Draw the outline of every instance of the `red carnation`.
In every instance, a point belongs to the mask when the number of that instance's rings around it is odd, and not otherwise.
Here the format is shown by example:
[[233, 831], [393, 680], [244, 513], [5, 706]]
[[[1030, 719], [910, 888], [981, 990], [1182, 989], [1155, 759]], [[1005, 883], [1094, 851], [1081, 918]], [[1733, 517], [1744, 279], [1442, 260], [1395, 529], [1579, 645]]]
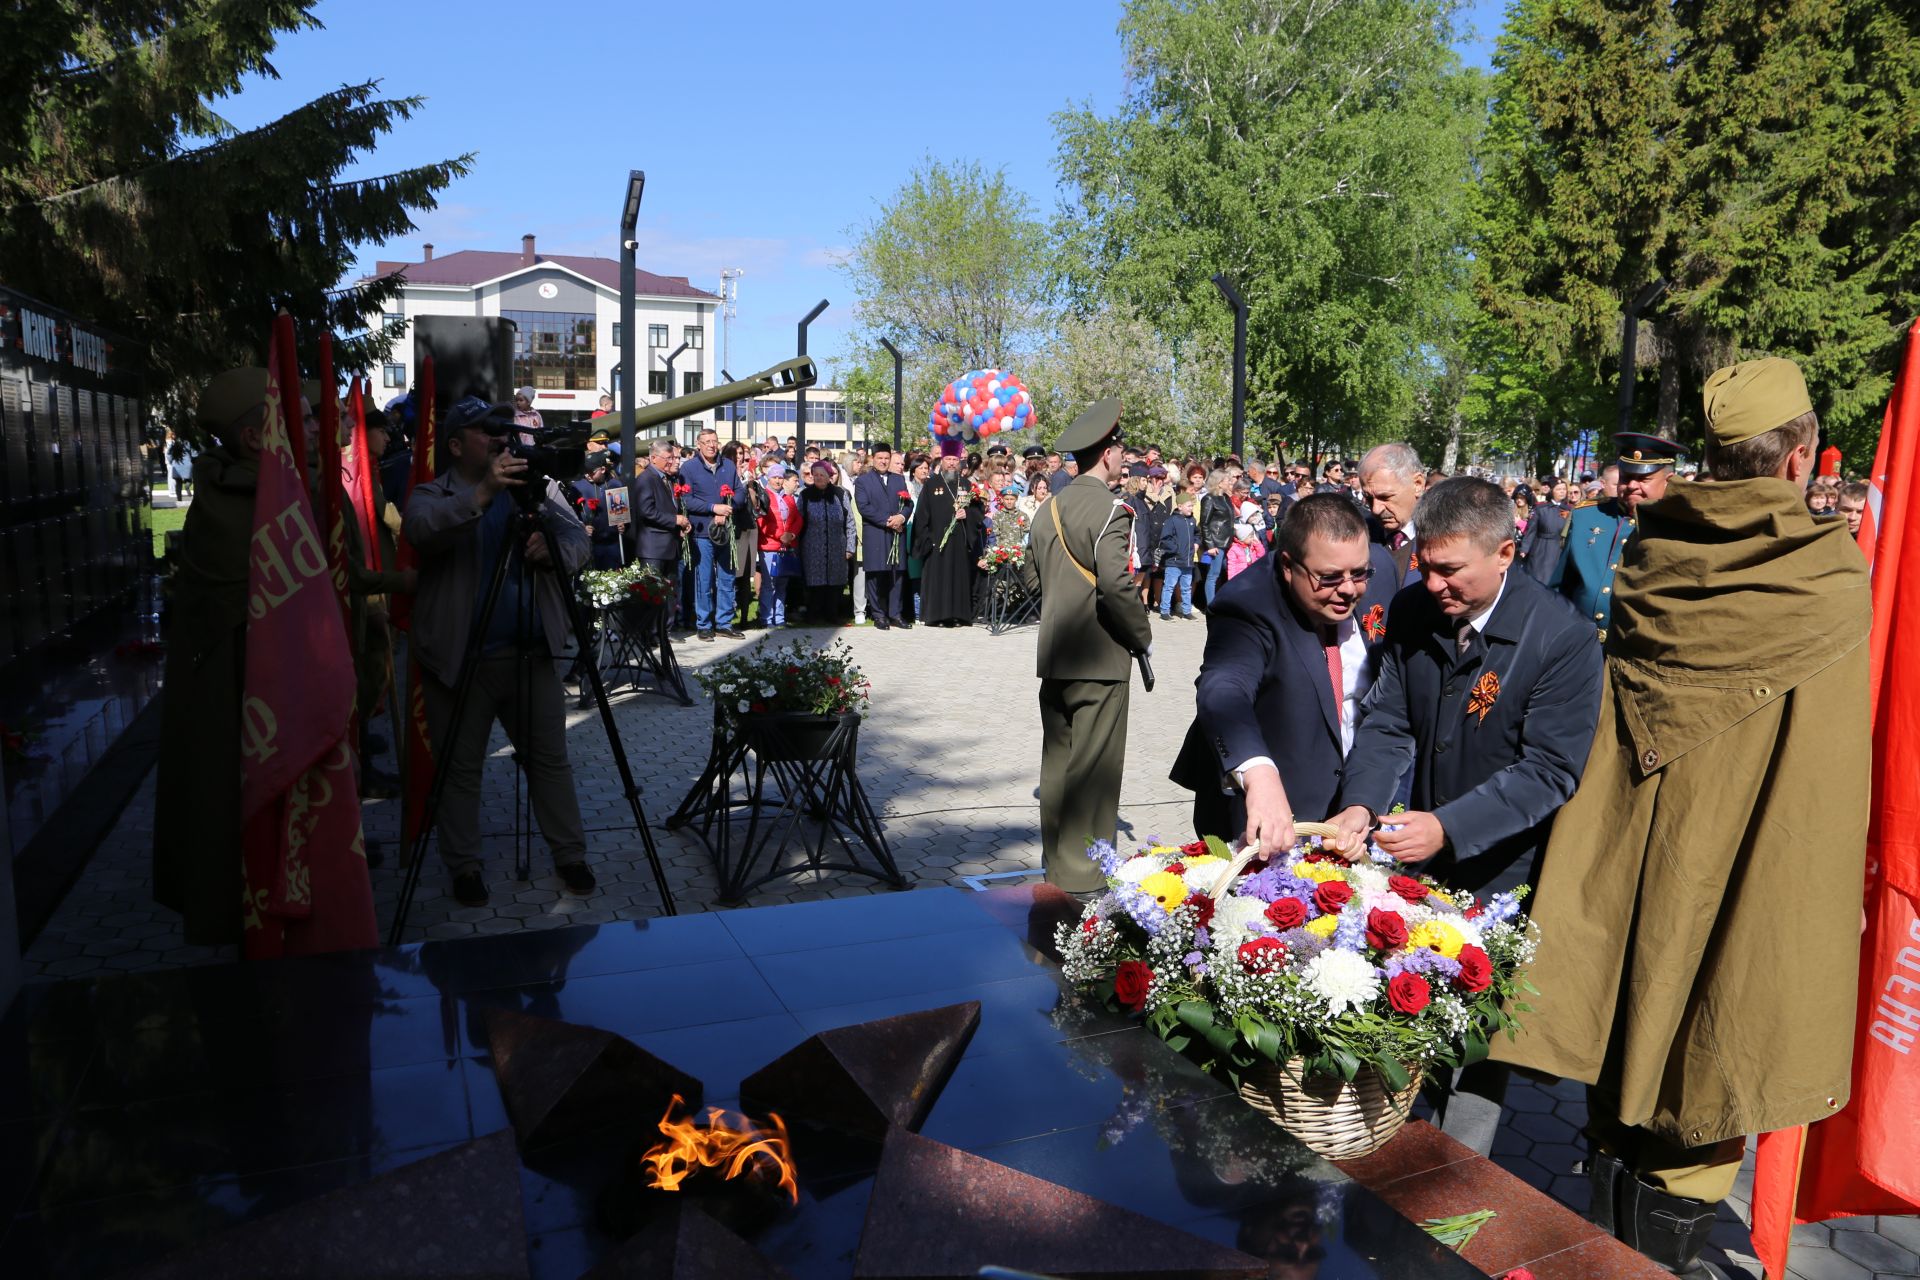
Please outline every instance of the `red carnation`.
[[1389, 877], [1389, 890], [1412, 904], [1418, 904], [1424, 901], [1430, 891], [1419, 881], [1411, 877], [1396, 874]]
[[1260, 937], [1241, 944], [1238, 949], [1238, 959], [1246, 972], [1255, 974], [1277, 970], [1285, 963], [1287, 952], [1285, 944], [1274, 938]]
[[1393, 912], [1374, 909], [1369, 911], [1366, 928], [1366, 941], [1369, 946], [1382, 950], [1393, 950], [1404, 946], [1408, 938], [1408, 929], [1402, 916]]
[[734, 494], [733, 486], [722, 484], [719, 488], [719, 493], [722, 498], [731, 498]]
[[1326, 881], [1316, 886], [1313, 895], [1314, 903], [1322, 913], [1336, 914], [1353, 898], [1354, 892], [1353, 887], [1344, 881]]
[[1306, 905], [1297, 898], [1290, 896], [1282, 896], [1267, 906], [1265, 918], [1278, 929], [1285, 930], [1297, 928], [1306, 922]]
[[1458, 983], [1465, 991], [1476, 992], [1484, 990], [1491, 984], [1492, 968], [1489, 957], [1481, 948], [1470, 945], [1463, 945], [1457, 957], [1460, 968]]
[[1200, 893], [1191, 893], [1186, 901], [1194, 906], [1196, 913], [1196, 928], [1206, 928], [1214, 917], [1216, 906], [1214, 899], [1208, 895]]
[[1115, 994], [1119, 1002], [1131, 1010], [1137, 1011], [1142, 1008], [1151, 985], [1152, 971], [1148, 964], [1137, 960], [1123, 962], [1118, 965], [1115, 976]]
[[1417, 1014], [1427, 1007], [1431, 998], [1431, 988], [1426, 978], [1414, 973], [1403, 973], [1388, 981], [1388, 997], [1391, 1007], [1397, 1011], [1408, 1014]]
[[690, 494], [690, 485], [684, 484], [678, 484], [673, 487], [673, 492], [676, 497], [683, 498]]
[[1177, 875], [1184, 875], [1187, 869], [1184, 863], [1177, 862], [1168, 865], [1165, 869], [1167, 873]]
[[585, 506], [590, 511], [598, 511], [600, 504], [598, 499], [589, 498], [585, 500]]

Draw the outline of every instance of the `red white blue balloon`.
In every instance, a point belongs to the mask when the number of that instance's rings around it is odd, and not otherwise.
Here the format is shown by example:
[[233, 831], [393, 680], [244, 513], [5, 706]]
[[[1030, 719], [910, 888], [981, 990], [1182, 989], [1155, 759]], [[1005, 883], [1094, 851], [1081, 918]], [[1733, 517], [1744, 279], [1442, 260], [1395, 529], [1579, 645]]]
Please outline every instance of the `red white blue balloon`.
[[930, 413], [929, 428], [937, 439], [970, 441], [1027, 428], [1036, 422], [1030, 393], [1015, 374], [998, 369], [968, 371], [945, 388]]

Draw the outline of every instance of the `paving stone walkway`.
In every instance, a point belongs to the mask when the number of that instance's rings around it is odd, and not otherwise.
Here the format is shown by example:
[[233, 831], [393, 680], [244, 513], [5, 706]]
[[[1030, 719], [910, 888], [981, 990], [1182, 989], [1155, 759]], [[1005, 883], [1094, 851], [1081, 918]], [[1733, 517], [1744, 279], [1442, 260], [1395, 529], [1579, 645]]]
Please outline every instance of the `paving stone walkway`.
[[[867, 628], [780, 633], [776, 641], [845, 639], [874, 686], [875, 702], [861, 732], [862, 779], [903, 876], [913, 885], [967, 884], [972, 877], [1036, 871], [1040, 855], [1035, 798], [1040, 736], [1033, 670], [1035, 627], [995, 637], [982, 628], [880, 632]], [[492, 902], [484, 908], [462, 908], [448, 896], [444, 875], [429, 867], [409, 917], [408, 939], [448, 938], [650, 917], [661, 909], [596, 712], [572, 712], [570, 746], [600, 892], [587, 900], [564, 896], [536, 837], [532, 881], [513, 881], [514, 771], [504, 738], [496, 733], [485, 774], [483, 816]], [[234, 958], [232, 949], [185, 946], [177, 916], [152, 904], [149, 894], [154, 782], [150, 776], [26, 958], [30, 975], [48, 979], [216, 962]], [[704, 663], [766, 640], [756, 632], [747, 641], [685, 642], [678, 649], [696, 705], [685, 708], [657, 696], [622, 693], [613, 707], [680, 911], [715, 909], [717, 881], [709, 854], [693, 835], [660, 828], [700, 773], [710, 742], [712, 711], [691, 677]], [[1165, 777], [1193, 713], [1192, 681], [1205, 639], [1204, 622], [1156, 624], [1156, 691], [1133, 690], [1121, 821], [1123, 839], [1186, 832], [1189, 796]], [[1542, 1086], [1516, 1079], [1494, 1158], [1507, 1169], [1579, 1211], [1586, 1208], [1586, 1179], [1571, 1172], [1586, 1114], [1579, 1085]], [[1799, 1280], [1879, 1280], [1920, 1275], [1920, 1219], [1868, 1218], [1798, 1228], [1790, 1273]], [[373, 884], [383, 926], [398, 898], [397, 801], [365, 805], [365, 831], [387, 851]], [[1757, 1279], [1745, 1225], [1752, 1158], [1714, 1236], [1714, 1261]], [[750, 906], [890, 891], [862, 879], [838, 878], [825, 883], [779, 882], [750, 896]]]

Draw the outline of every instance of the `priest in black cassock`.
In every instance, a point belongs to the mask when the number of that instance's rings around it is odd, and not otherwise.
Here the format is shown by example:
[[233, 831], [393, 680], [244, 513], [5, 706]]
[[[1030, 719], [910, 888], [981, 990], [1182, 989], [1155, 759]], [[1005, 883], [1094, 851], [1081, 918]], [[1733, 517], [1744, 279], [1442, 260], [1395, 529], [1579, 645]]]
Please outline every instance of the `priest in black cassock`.
[[937, 626], [971, 625], [974, 614], [973, 579], [984, 542], [984, 513], [961, 474], [961, 460], [956, 454], [941, 458], [939, 469], [923, 486], [912, 520], [912, 551], [923, 563], [920, 600], [922, 621]]

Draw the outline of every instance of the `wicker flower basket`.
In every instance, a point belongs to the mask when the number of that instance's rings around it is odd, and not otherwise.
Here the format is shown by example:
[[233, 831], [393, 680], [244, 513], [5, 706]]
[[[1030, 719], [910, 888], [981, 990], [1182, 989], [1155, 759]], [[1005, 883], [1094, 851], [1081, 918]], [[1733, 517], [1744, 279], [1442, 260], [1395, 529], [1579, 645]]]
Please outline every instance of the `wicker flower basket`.
[[1352, 1083], [1336, 1077], [1303, 1079], [1303, 1061], [1297, 1058], [1280, 1065], [1261, 1064], [1242, 1072], [1239, 1092], [1246, 1102], [1315, 1152], [1333, 1161], [1368, 1156], [1391, 1140], [1407, 1120], [1420, 1087], [1419, 1073], [1413, 1073], [1407, 1089], [1392, 1092], [1375, 1069], [1364, 1066]]

